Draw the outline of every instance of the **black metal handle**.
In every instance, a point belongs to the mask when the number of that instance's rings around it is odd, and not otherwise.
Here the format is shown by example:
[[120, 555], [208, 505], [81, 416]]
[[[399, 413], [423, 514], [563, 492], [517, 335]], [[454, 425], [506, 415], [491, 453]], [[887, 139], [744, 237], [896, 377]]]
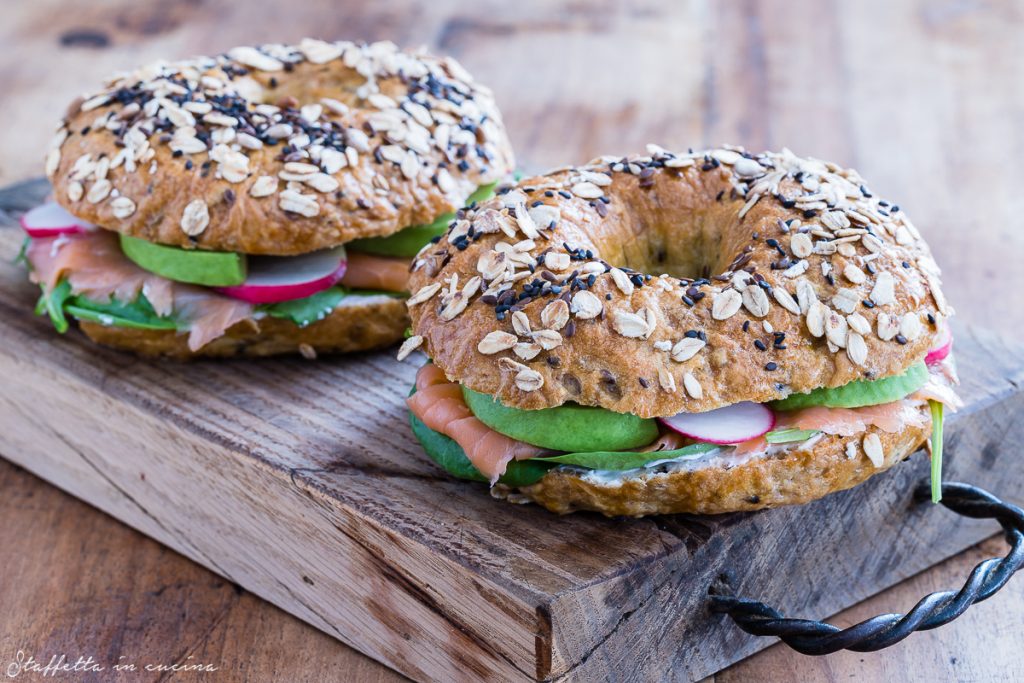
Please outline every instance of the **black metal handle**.
[[[861, 652], [880, 650], [901, 641], [915, 631], [932, 629], [947, 623], [961, 615], [970, 605], [988, 598], [998, 591], [1024, 563], [1024, 510], [977, 487], [961, 483], [950, 482], [942, 485], [942, 505], [959, 514], [974, 518], [992, 518], [999, 522], [1011, 547], [1006, 557], [986, 559], [973, 569], [964, 585], [958, 592], [950, 591], [936, 592], [923, 597], [907, 615], [885, 614], [876, 616], [845, 629], [820, 621], [786, 618], [777, 610], [758, 601], [727, 595], [712, 589], [710, 610], [729, 615], [742, 630], [753, 635], [775, 636], [799, 652], [810, 655], [824, 655], [843, 649]], [[925, 482], [915, 492], [915, 499], [924, 500], [930, 497], [930, 486]]]

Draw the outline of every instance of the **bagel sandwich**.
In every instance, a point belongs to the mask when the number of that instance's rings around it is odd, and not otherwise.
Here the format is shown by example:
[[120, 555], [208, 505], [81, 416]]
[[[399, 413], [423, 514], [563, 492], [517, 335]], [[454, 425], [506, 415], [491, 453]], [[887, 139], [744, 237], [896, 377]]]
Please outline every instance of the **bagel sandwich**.
[[403, 51], [388, 42], [361, 44], [305, 39], [298, 44], [235, 48], [217, 56], [154, 64], [110, 78], [98, 92], [74, 102], [60, 123], [44, 168], [53, 185], [53, 202], [28, 212], [21, 221], [29, 236], [24, 254], [32, 280], [43, 288], [37, 311], [48, 314], [62, 333], [72, 318], [96, 342], [146, 354], [185, 357], [357, 351], [388, 345], [400, 340], [409, 323], [405, 306], [410, 259], [432, 239], [437, 239], [465, 206], [492, 195], [495, 185], [510, 176], [514, 159], [495, 99], [453, 59]]
[[428, 356], [408, 400], [412, 430], [430, 457], [453, 476], [489, 483], [493, 495], [515, 502], [533, 501], [559, 514], [590, 509], [612, 517], [672, 513], [712, 514], [803, 503], [855, 485], [908, 457], [927, 441], [932, 453], [933, 498], [939, 498], [942, 414], [959, 406], [948, 316], [954, 313], [941, 292], [940, 273], [923, 238], [901, 209], [872, 192], [855, 171], [785, 151], [752, 154], [735, 147], [677, 154], [652, 145], [644, 155], [603, 158], [523, 180], [465, 212], [438, 243], [428, 245], [415, 257], [410, 283], [412, 332], [398, 356], [420, 350]]

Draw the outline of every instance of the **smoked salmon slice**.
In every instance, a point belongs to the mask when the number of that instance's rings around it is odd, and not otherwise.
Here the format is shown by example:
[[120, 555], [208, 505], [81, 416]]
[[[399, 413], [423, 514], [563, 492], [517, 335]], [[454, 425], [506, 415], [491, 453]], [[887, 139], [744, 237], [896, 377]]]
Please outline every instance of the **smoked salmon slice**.
[[379, 290], [391, 292], [407, 292], [409, 273], [409, 259], [394, 258], [349, 251], [347, 255], [347, 265], [345, 273], [340, 282], [343, 286], [356, 289], [364, 289]]
[[459, 444], [472, 464], [494, 485], [505, 471], [509, 462], [531, 458], [543, 454], [544, 450], [501, 434], [487, 426], [474, 416], [464, 400], [461, 388], [458, 384], [450, 381], [436, 365], [426, 364], [417, 372], [416, 391], [407, 401], [410, 411], [428, 427], [451, 438]]
[[190, 350], [195, 351], [220, 336], [234, 324], [252, 317], [253, 309], [251, 304], [219, 295], [207, 289], [175, 282], [144, 270], [123, 255], [116, 235], [105, 230], [87, 234], [33, 239], [25, 255], [32, 268], [29, 278], [49, 292], [64, 278], [70, 283], [72, 293], [97, 302], [119, 301], [129, 303], [143, 293], [158, 315], [164, 317], [174, 316], [189, 332], [188, 345]]
[[[921, 415], [912, 402], [905, 399], [884, 404], [850, 409], [846, 408], [812, 407], [794, 411], [778, 412], [775, 430], [780, 431], [785, 429], [814, 430], [833, 435], [850, 436], [861, 433], [873, 426], [885, 432], [892, 433], [900, 431], [908, 426], [921, 426], [928, 418]], [[763, 436], [736, 444], [734, 455], [742, 455], [765, 452], [768, 446], [767, 440]]]

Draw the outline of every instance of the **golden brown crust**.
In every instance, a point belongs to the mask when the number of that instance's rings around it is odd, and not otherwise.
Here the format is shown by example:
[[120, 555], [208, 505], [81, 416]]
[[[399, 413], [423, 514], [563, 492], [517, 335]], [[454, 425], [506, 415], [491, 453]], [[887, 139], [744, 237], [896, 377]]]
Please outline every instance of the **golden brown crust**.
[[[765, 402], [797, 392], [897, 374], [922, 357], [939, 336], [940, 319], [951, 313], [939, 288], [939, 272], [924, 241], [902, 211], [872, 195], [855, 172], [786, 152], [749, 155], [730, 148], [677, 156], [654, 147], [647, 156], [596, 160], [587, 165], [525, 179], [515, 189], [468, 212], [438, 245], [429, 245], [417, 258], [410, 284], [413, 327], [428, 353], [450, 378], [518, 408], [541, 409], [570, 401], [648, 417], [703, 411], [744, 400]], [[673, 274], [647, 279], [643, 272]]]
[[257, 254], [291, 255], [333, 246], [359, 238], [391, 234], [410, 225], [424, 224], [458, 208], [478, 186], [502, 179], [515, 168], [511, 148], [491, 92], [474, 82], [455, 60], [399, 51], [392, 43], [327, 43], [306, 39], [295, 47], [276, 45], [231, 50], [225, 55], [147, 67], [111, 79], [100, 93], [72, 105], [54, 140], [45, 166], [59, 202], [73, 214], [106, 228], [168, 245]]
[[[849, 488], [909, 457], [926, 439], [930, 428], [927, 404], [919, 408], [923, 426], [910, 426], [897, 433], [887, 433], [873, 427], [860, 434], [848, 437], [823, 436], [809, 448], [791, 448], [773, 455], [749, 458], [730, 467], [716, 466], [658, 474], [635, 474], [623, 478], [621, 485], [603, 484], [574, 470], [565, 468], [550, 471], [538, 483], [520, 490], [520, 494], [552, 511], [564, 514], [579, 510], [597, 511], [609, 516], [637, 516], [678, 513], [714, 514], [806, 503], [833, 492]], [[878, 434], [885, 461], [877, 468], [867, 457], [861, 444], [868, 434]], [[853, 458], [847, 450], [852, 443]]]
[[103, 325], [80, 320], [80, 327], [90, 339], [97, 343], [148, 356], [160, 356], [181, 359], [200, 357], [227, 357], [234, 356], [255, 357], [293, 353], [309, 355], [310, 351], [320, 354], [362, 351], [389, 346], [400, 340], [409, 323], [403, 299], [382, 296], [367, 298], [364, 303], [340, 305], [322, 320], [302, 328], [288, 320], [266, 317], [258, 321], [248, 320], [238, 323], [194, 353], [188, 349], [187, 335], [168, 330], [147, 330]]

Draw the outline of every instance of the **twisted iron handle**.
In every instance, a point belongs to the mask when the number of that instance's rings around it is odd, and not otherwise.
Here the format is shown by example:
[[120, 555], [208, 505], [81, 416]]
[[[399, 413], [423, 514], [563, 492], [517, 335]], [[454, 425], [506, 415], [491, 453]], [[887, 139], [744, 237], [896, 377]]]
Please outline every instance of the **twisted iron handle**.
[[[915, 631], [932, 629], [947, 623], [961, 615], [970, 605], [988, 598], [998, 591], [1024, 563], [1024, 510], [972, 485], [950, 482], [942, 485], [942, 505], [959, 514], [974, 518], [991, 518], [998, 521], [1011, 548], [1005, 557], [988, 559], [975, 566], [961, 590], [935, 592], [924, 597], [906, 614], [882, 614], [845, 629], [820, 621], [786, 618], [777, 610], [761, 602], [719, 593], [713, 588], [710, 597], [710, 611], [729, 615], [742, 630], [753, 635], [776, 636], [798, 652], [810, 655], [824, 655], [843, 649], [861, 652], [876, 651], [897, 643]], [[925, 482], [915, 490], [915, 500], [927, 500], [930, 495], [929, 484]]]

